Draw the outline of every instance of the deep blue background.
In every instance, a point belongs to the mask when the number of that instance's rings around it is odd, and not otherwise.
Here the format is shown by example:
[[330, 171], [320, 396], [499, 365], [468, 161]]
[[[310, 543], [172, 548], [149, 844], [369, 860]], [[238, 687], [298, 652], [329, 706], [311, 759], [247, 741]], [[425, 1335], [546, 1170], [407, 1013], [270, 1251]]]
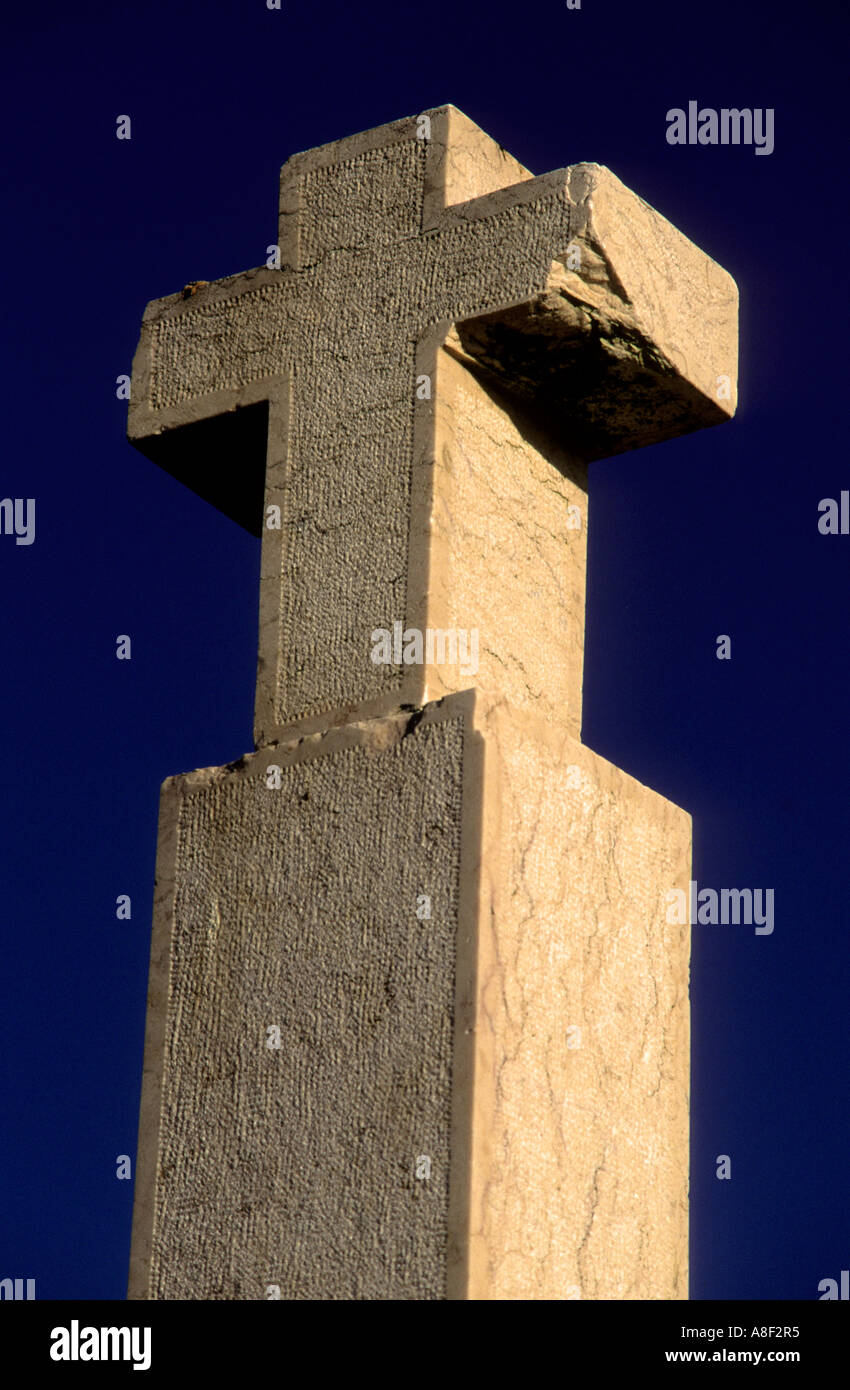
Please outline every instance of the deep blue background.
[[[740, 413], [732, 424], [592, 466], [584, 741], [694, 815], [694, 874], [701, 885], [775, 888], [776, 928], [769, 938], [744, 927], [695, 927], [693, 961], [692, 1297], [816, 1299], [818, 1281], [850, 1266], [848, 1172], [847, 611], [850, 538], [818, 535], [817, 502], [850, 486], [846, 447], [846, 28], [841, 4], [718, 6], [585, 0], [579, 12], [560, 4], [309, 6], [139, 0], [128, 5], [48, 4], [6, 17], [2, 91], [6, 211], [3, 221], [5, 423], [0, 496], [36, 497], [36, 544], [25, 548], [0, 535], [2, 1011], [0, 1015], [0, 1276], [36, 1277], [38, 1298], [125, 1297], [133, 1184], [115, 1180], [115, 1155], [136, 1150], [159, 783], [169, 774], [235, 759], [251, 747], [259, 544], [129, 447], [114, 379], [129, 370], [147, 300], [262, 263], [276, 237], [277, 173], [289, 154], [450, 100], [538, 174], [582, 160], [604, 163], [732, 273], [741, 287]], [[665, 112], [692, 99], [709, 106], [775, 107], [775, 150], [667, 146]], [[115, 660], [116, 634], [132, 635], [133, 661]], [[732, 1155], [732, 1182], [715, 1180], [716, 1154]], [[732, 635], [732, 661], [715, 660], [717, 634]], [[132, 895], [132, 921], [116, 921], [115, 897]], [[132, 116], [132, 141], [115, 140], [116, 116]]]

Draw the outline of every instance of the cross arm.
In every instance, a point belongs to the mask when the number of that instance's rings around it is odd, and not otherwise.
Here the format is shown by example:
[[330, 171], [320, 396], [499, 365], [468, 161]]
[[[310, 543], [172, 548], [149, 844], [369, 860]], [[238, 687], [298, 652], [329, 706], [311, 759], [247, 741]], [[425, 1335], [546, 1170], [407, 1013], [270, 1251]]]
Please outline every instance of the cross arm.
[[[537, 261], [531, 291], [508, 294], [497, 309], [456, 319], [462, 354], [493, 375], [511, 393], [527, 399], [590, 460], [641, 447], [725, 421], [734, 414], [736, 402], [738, 293], [732, 277], [602, 165], [579, 164], [441, 211], [432, 218], [432, 228], [444, 238], [492, 221], [503, 226], [502, 263], [509, 265], [520, 248]], [[551, 214], [552, 198], [562, 201], [568, 214], [563, 222]], [[525, 219], [510, 221], [510, 213], [524, 207]], [[535, 222], [546, 223], [541, 239]]]
[[[134, 447], [254, 535], [260, 536], [265, 480], [269, 399], [285, 412], [290, 358], [287, 329], [298, 317], [297, 289], [290, 275], [262, 267], [206, 284], [187, 286], [185, 290], [148, 303], [133, 364], [127, 434]], [[274, 301], [275, 314], [257, 313], [258, 306], [267, 298]]]

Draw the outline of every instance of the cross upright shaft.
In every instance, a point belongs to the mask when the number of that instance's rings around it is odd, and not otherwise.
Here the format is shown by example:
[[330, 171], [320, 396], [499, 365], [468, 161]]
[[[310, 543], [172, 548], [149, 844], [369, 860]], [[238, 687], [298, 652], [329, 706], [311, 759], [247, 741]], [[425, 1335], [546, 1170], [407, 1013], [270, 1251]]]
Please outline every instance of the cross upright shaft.
[[[149, 304], [134, 368], [128, 434], [135, 445], [263, 540], [254, 752], [237, 764], [173, 777], [163, 784], [130, 1286], [134, 1298], [321, 1298], [678, 1298], [687, 1297], [688, 929], [664, 917], [668, 891], [690, 881], [690, 817], [580, 744], [588, 461], [727, 420], [735, 407], [737, 290], [728, 275], [600, 165], [581, 164], [537, 178], [450, 105], [291, 157], [281, 173], [280, 269], [256, 269]], [[475, 663], [458, 659], [458, 638], [475, 636]], [[394, 652], [376, 661], [379, 633]]]

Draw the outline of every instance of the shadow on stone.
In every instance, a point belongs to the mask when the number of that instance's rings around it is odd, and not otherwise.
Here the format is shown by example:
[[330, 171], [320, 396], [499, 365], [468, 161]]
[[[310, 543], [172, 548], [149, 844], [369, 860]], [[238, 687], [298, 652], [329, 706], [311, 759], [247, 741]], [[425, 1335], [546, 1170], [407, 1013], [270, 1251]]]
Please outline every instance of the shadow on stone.
[[129, 441], [143, 454], [210, 504], [258, 538], [262, 532], [268, 425], [268, 402], [264, 401], [168, 430], [163, 433]]

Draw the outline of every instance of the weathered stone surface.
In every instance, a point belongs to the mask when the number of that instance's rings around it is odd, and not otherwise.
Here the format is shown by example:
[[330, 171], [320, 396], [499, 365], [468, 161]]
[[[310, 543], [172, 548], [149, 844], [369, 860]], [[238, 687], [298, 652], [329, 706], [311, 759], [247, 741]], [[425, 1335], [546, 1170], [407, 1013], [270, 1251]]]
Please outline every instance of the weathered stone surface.
[[[415, 469], [427, 450], [428, 403], [417, 398], [415, 382], [428, 347], [456, 323], [464, 351], [550, 416], [549, 437], [587, 459], [725, 420], [734, 403], [716, 399], [717, 376], [736, 377], [736, 291], [730, 277], [599, 165], [579, 165], [534, 178], [459, 112], [450, 107], [429, 112], [431, 139], [418, 139], [416, 119], [401, 121], [292, 157], [281, 172], [281, 271], [257, 269], [149, 304], [134, 365], [129, 428], [131, 440], [181, 476], [179, 461], [164, 452], [162, 434], [266, 400], [269, 404], [266, 503], [281, 509], [282, 530], [265, 529], [255, 732], [258, 747], [295, 722], [314, 728], [335, 711], [422, 701], [397, 669], [363, 662], [371, 630], [406, 618], [424, 556], [411, 554], [410, 535], [441, 503], [424, 494]], [[210, 488], [205, 489], [203, 463], [187, 441], [186, 481], [244, 522], [249, 504], [237, 490], [228, 495], [207, 450]], [[255, 505], [257, 461], [233, 450], [230, 472], [248, 471], [246, 486]], [[571, 245], [581, 251], [581, 268], [568, 271]]]
[[423, 517], [422, 529], [411, 533], [411, 553], [415, 574], [423, 576], [422, 588], [410, 593], [411, 627], [478, 634], [476, 671], [461, 662], [433, 661], [412, 672], [404, 698], [420, 704], [475, 685], [478, 710], [507, 702], [516, 711], [536, 710], [579, 735], [581, 726], [587, 521], [587, 468], [582, 458], [547, 436], [526, 404], [503, 392], [480, 373], [461, 350], [457, 331], [450, 331], [432, 352], [419, 357], [434, 381], [433, 411], [423, 450], [422, 489], [428, 502], [413, 512]]
[[690, 817], [580, 744], [564, 729], [530, 714], [517, 715], [508, 704], [490, 710], [481, 725], [485, 765], [476, 942], [475, 1046], [469, 1227], [463, 1290], [473, 1299], [686, 1299], [688, 1258], [689, 928], [666, 924], [665, 893], [688, 881], [691, 858]]
[[552, 263], [544, 291], [530, 302], [458, 325], [463, 348], [517, 393], [530, 400], [554, 430], [568, 419], [570, 444], [588, 460], [620, 453], [724, 421], [735, 412], [737, 372], [737, 291], [731, 277], [602, 166], [581, 164], [568, 171], [570, 193], [580, 211], [569, 255]]
[[[171, 1299], [257, 1299], [276, 1283], [285, 1298], [431, 1299], [445, 1297], [457, 908], [459, 885], [463, 725], [458, 711], [453, 719], [423, 723], [406, 738], [407, 718], [357, 726], [246, 759], [240, 768], [206, 770], [167, 782], [163, 795], [151, 998], [157, 1036], [148, 1038], [148, 1068], [131, 1296]], [[429, 894], [431, 917], [423, 922], [415, 916], [418, 893]], [[416, 1180], [416, 1159], [425, 1154], [431, 1163], [430, 1179]], [[280, 787], [269, 788], [266, 773], [270, 763], [281, 768]], [[268, 1028], [280, 1028], [279, 1048], [269, 1048]]]
[[[263, 539], [255, 752], [234, 765], [173, 777], [163, 787], [130, 1287], [131, 1298], [262, 1298], [271, 1284], [286, 1298], [441, 1299], [683, 1298], [687, 1296], [688, 1066], [688, 928], [666, 923], [666, 893], [690, 880], [690, 817], [580, 744], [589, 459], [722, 420], [734, 405], [736, 289], [728, 276], [601, 167], [584, 164], [536, 179], [451, 106], [430, 113], [430, 140], [408, 120], [292, 157], [281, 179], [281, 271], [256, 270], [149, 305], [134, 368], [129, 432], [136, 444]], [[426, 646], [417, 664], [373, 661], [376, 629], [467, 635], [466, 653]], [[261, 496], [283, 519], [279, 531], [258, 525]], [[282, 1047], [267, 1047], [267, 1028], [277, 1025]]]
[[[248, 756], [242, 765], [171, 778], [163, 794], [149, 1029], [131, 1297], [251, 1300], [276, 1283], [284, 1298], [652, 1298], [685, 1296], [687, 1261], [688, 928], [664, 922], [664, 893], [689, 882], [690, 818], [543, 720], [503, 705], [478, 718], [463, 694], [428, 707], [421, 721], [391, 715]], [[280, 1050], [267, 1047], [267, 1028], [281, 1028]], [[280, 788], [267, 786], [269, 765], [281, 767]], [[431, 1163], [428, 1180], [415, 1177], [422, 1156]], [[416, 915], [425, 894], [430, 917]]]

